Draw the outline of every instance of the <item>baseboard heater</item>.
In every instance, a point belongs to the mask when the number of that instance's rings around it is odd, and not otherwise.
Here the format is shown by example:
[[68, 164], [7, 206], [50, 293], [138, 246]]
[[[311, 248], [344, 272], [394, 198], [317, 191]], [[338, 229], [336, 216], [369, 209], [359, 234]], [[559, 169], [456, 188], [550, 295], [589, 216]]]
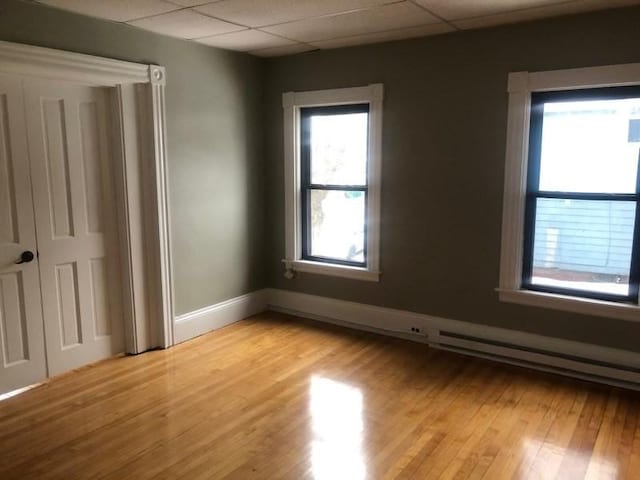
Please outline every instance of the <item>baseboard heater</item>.
[[418, 314], [296, 293], [276, 291], [279, 295], [274, 295], [268, 304], [268, 309], [310, 319], [423, 343], [436, 348], [576, 378], [640, 391], [640, 354], [526, 333]]
[[640, 390], [640, 369], [624, 365], [529, 347], [512, 343], [508, 343], [441, 330], [429, 332], [427, 343], [436, 348], [474, 356], [548, 372], [569, 376], [585, 380], [637, 390]]

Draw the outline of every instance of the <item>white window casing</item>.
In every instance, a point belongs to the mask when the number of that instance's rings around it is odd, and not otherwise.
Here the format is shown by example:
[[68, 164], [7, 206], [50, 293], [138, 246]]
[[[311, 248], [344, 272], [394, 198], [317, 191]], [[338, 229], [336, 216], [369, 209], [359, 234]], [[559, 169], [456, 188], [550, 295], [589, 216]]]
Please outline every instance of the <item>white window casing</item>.
[[640, 85], [640, 63], [550, 71], [509, 73], [508, 90], [509, 95], [503, 209], [502, 235], [499, 286], [497, 290], [501, 301], [614, 318], [633, 321], [640, 321], [640, 306], [636, 305], [548, 293], [537, 292], [521, 288], [522, 274], [525, 207], [531, 98], [533, 92]]
[[[379, 281], [380, 218], [381, 150], [383, 90], [383, 84], [373, 84], [363, 87], [283, 93], [284, 125], [285, 200], [285, 277], [291, 278], [298, 272], [303, 272], [336, 276], [367, 281]], [[367, 250], [366, 267], [347, 266], [306, 260], [302, 260], [300, 150], [300, 109], [305, 107], [358, 104], [369, 103], [369, 136], [367, 174], [368, 196], [366, 211], [367, 239]]]

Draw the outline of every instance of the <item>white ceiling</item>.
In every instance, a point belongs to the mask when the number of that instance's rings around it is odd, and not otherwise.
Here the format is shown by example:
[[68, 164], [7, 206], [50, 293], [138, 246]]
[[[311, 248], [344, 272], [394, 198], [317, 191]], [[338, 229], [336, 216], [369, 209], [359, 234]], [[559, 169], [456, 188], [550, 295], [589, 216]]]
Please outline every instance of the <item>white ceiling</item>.
[[264, 57], [285, 55], [320, 49], [325, 49], [440, 34], [458, 30], [472, 29], [562, 15], [634, 5], [640, 5], [640, 0], [35, 0], [41, 3], [91, 16], [124, 23], [158, 33], [191, 40], [216, 47], [247, 52]]

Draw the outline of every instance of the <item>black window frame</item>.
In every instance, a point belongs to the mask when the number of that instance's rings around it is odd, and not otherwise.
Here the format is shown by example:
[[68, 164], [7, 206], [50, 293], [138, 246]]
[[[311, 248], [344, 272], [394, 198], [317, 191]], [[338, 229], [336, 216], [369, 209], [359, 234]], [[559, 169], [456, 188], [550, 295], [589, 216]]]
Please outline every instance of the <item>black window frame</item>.
[[[368, 255], [367, 247], [368, 241], [368, 220], [367, 216], [369, 196], [369, 145], [370, 103], [358, 103], [357, 104], [305, 107], [300, 107], [300, 158], [301, 210], [301, 228], [302, 232], [301, 259], [305, 260], [324, 263], [365, 268], [367, 267]], [[366, 181], [365, 185], [350, 185], [316, 184], [311, 182], [311, 116], [350, 114], [354, 113], [367, 113], [367, 136]], [[310, 197], [313, 190], [338, 191], [347, 191], [364, 192], [364, 229], [363, 262], [358, 262], [329, 257], [311, 255], [311, 206]]]
[[[639, 156], [635, 193], [624, 194], [612, 193], [595, 193], [563, 192], [540, 190], [539, 186], [540, 176], [544, 104], [550, 102], [562, 102], [588, 100], [612, 100], [634, 98], [640, 98], [640, 85], [609, 87], [541, 92], [531, 92], [531, 105], [525, 210], [523, 258], [521, 289], [615, 302], [638, 304], [638, 299], [640, 280], [640, 151]], [[536, 212], [537, 198], [589, 200], [604, 201], [634, 201], [636, 206], [631, 258], [629, 276], [629, 288], [628, 295], [621, 295], [577, 289], [532, 284]]]

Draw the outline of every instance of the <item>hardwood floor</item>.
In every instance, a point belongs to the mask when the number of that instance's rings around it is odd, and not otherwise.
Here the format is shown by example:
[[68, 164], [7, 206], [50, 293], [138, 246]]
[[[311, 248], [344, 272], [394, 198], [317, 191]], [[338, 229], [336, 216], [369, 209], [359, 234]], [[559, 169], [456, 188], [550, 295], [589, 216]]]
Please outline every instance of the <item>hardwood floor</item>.
[[532, 478], [587, 479], [640, 478], [640, 453], [639, 394], [430, 349], [419, 344], [299, 321], [291, 317], [268, 312], [167, 350], [110, 360], [66, 374], [30, 391], [0, 402], [0, 479], [221, 479], [321, 479]]

